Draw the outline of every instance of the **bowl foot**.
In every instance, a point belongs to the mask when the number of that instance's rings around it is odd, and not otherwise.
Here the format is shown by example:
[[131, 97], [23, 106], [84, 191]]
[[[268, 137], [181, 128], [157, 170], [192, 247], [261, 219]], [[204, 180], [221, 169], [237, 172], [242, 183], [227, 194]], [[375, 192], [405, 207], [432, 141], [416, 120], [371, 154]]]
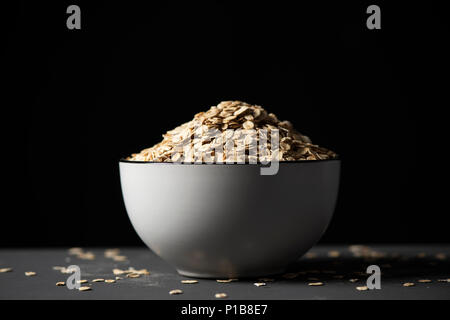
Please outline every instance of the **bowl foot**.
[[234, 279], [253, 278], [273, 276], [282, 274], [286, 272], [286, 267], [281, 269], [270, 270], [264, 271], [253, 272], [235, 273], [230, 274], [218, 273], [207, 273], [187, 271], [179, 269], [176, 269], [178, 273], [183, 276], [195, 278], [218, 279]]

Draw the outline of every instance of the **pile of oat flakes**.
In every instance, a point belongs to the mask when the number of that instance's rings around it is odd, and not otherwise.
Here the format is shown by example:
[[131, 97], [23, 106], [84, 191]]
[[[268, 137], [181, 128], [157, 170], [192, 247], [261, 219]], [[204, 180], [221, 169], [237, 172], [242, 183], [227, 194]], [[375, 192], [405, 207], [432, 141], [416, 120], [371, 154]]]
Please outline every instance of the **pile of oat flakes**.
[[[295, 130], [289, 121], [280, 121], [273, 113], [269, 113], [260, 106], [238, 101], [223, 101], [216, 106], [212, 106], [208, 111], [196, 114], [192, 120], [179, 126], [163, 135], [163, 140], [159, 143], [136, 154], [132, 154], [127, 160], [136, 161], [163, 162], [175, 162], [179, 161], [190, 162], [239, 162], [254, 163], [259, 162], [263, 163], [274, 160], [283, 161], [312, 160], [324, 160], [338, 157], [334, 152], [313, 144], [309, 138]], [[277, 143], [273, 142], [271, 137], [278, 133], [279, 139]]]

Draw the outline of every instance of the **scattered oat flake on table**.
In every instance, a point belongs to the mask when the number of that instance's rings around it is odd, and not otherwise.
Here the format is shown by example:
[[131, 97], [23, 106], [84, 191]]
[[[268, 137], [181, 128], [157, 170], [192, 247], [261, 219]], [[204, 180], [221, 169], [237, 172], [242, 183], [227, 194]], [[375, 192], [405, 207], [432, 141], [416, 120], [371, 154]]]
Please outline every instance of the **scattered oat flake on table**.
[[408, 287], [415, 286], [415, 284], [411, 282], [406, 282], [408, 283], [403, 283], [404, 288], [405, 287]]
[[173, 295], [181, 294], [184, 292], [180, 289], [175, 289], [168, 292], [170, 293], [168, 294]]
[[325, 284], [322, 282], [312, 282], [307, 284], [309, 285], [307, 286], [322, 286]]
[[70, 255], [74, 255], [81, 259], [86, 260], [94, 260], [95, 256], [92, 252], [84, 252], [82, 248], [74, 247], [76, 248], [71, 248], [68, 250], [69, 254]]
[[336, 258], [340, 256], [340, 252], [336, 250], [332, 250], [328, 252], [328, 256], [331, 257]]
[[78, 289], [80, 291], [88, 291], [93, 289], [89, 286], [83, 286]]
[[130, 267], [126, 270], [122, 270], [117, 268], [113, 269], [114, 276], [115, 275], [129, 274], [146, 275], [150, 275], [150, 272], [146, 269], [142, 269], [138, 270], [134, 269], [136, 268]]
[[83, 252], [83, 249], [79, 247], [73, 247], [75, 248], [71, 248], [68, 250], [69, 254], [74, 255], [76, 255]]
[[24, 273], [26, 274], [24, 275], [29, 276], [34, 276], [38, 273], [32, 271], [28, 271]]
[[108, 258], [113, 258], [115, 256], [119, 255], [120, 251], [120, 249], [116, 248], [112, 249], [106, 249], [104, 252], [104, 256]]
[[55, 270], [60, 271], [64, 269], [65, 269], [65, 267], [59, 266], [53, 266], [52, 269]]
[[76, 270], [76, 268], [64, 268], [60, 270], [61, 273], [66, 274], [74, 273]]
[[117, 276], [114, 278], [117, 280], [121, 280], [124, 278]]
[[3, 273], [10, 272], [14, 269], [10, 268], [6, 267], [8, 268], [0, 268], [0, 273]]
[[186, 280], [181, 280], [181, 283], [186, 284], [193, 284], [198, 283], [198, 280], [194, 280], [184, 279]]
[[226, 298], [229, 296], [225, 293], [216, 293], [215, 296], [215, 298]]
[[131, 273], [127, 274], [127, 277], [130, 278], [139, 278], [140, 276], [140, 274], [136, 273]]
[[103, 281], [106, 283], [114, 283], [117, 281], [113, 279], [107, 279]]
[[317, 254], [313, 252], [309, 252], [305, 254], [305, 257], [309, 259], [311, 259], [317, 257]]
[[76, 256], [80, 259], [87, 260], [93, 260], [95, 259], [95, 255], [91, 252], [85, 252], [87, 253], [82, 252], [84, 253], [80, 253]]
[[368, 290], [368, 287], [366, 286], [360, 286], [356, 287], [356, 290], [360, 291], [364, 291]]
[[88, 280], [82, 279], [83, 280], [79, 280], [76, 282], [80, 284], [87, 283], [88, 283]]
[[436, 281], [441, 282], [450, 282], [450, 279], [439, 279]]
[[228, 283], [239, 280], [237, 279], [217, 279], [216, 281], [219, 283]]
[[97, 278], [99, 279], [93, 279], [92, 282], [104, 282], [105, 280], [101, 278]]
[[61, 269], [59, 268], [55, 269], [55, 268], [54, 266], [54, 270], [59, 270], [62, 273], [66, 274], [75, 272], [77, 270], [74, 268], [70, 268], [62, 267]]
[[60, 282], [56, 282], [56, 286], [65, 286], [65, 282], [61, 281]]
[[146, 269], [134, 270], [136, 269], [132, 268], [133, 269], [133, 273], [136, 273], [142, 275], [150, 275], [150, 272]]
[[112, 259], [117, 262], [122, 262], [127, 260], [127, 257], [125, 256], [113, 256]]
[[417, 281], [420, 283], [428, 283], [433, 282], [431, 280], [427, 279], [421, 279]]
[[354, 279], [349, 279], [350, 282], [354, 283], [360, 280], [356, 278], [352, 278]]
[[73, 269], [73, 271], [66, 268], [64, 268], [60, 270], [61, 273], [66, 274], [73, 273], [74, 271]]
[[113, 274], [116, 275], [121, 275], [125, 273], [127, 273], [123, 270], [115, 268], [114, 270], [113, 268]]
[[266, 286], [266, 283], [264, 282], [257, 282], [253, 284], [258, 287], [265, 286]]

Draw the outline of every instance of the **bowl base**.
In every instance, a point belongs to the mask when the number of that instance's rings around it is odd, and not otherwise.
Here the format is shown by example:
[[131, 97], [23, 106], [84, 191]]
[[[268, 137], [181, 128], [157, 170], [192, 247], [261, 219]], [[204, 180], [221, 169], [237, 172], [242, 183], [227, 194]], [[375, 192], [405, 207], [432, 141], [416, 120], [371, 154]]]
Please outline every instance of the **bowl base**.
[[219, 273], [215, 274], [211, 273], [203, 273], [188, 271], [177, 269], [178, 273], [183, 276], [195, 278], [218, 279], [235, 279], [252, 278], [256, 278], [272, 276], [278, 275], [282, 274], [286, 272], [286, 267], [281, 269], [272, 270], [253, 272], [255, 273], [241, 273], [225, 274]]

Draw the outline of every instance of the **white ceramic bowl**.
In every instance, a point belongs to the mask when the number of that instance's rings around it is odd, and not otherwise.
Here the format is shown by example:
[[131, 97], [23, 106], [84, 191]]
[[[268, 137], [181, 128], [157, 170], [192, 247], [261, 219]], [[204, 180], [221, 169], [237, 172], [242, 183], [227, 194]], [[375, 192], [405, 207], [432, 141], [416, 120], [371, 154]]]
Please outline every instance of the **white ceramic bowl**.
[[260, 165], [244, 164], [193, 164], [137, 162], [122, 160], [119, 165], [123, 195], [129, 217], [137, 233], [147, 246], [177, 269], [180, 274], [195, 277], [220, 278], [254, 277], [279, 273], [308, 250], [320, 239], [331, 219], [338, 194], [340, 167], [340, 160], [281, 162], [277, 175], [260, 175]]

